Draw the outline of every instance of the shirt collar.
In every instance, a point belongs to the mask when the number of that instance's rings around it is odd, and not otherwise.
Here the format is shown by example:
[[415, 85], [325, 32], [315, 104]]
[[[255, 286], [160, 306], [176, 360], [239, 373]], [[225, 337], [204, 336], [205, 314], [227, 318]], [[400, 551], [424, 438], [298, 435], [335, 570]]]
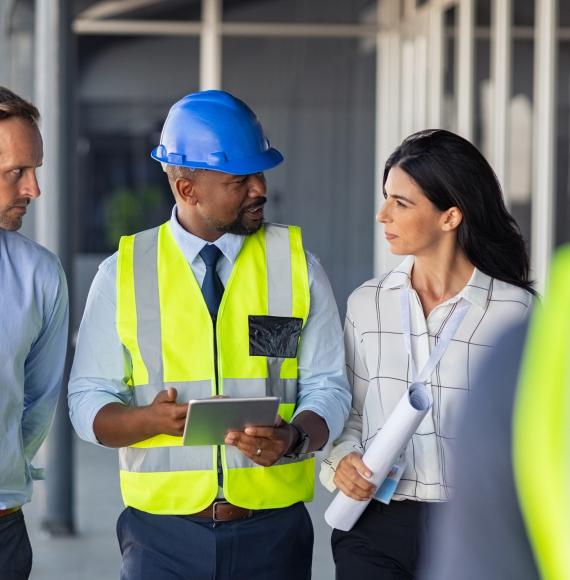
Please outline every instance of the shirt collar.
[[382, 282], [382, 288], [394, 289], [406, 287], [411, 287], [411, 272], [414, 262], [414, 256], [407, 256], [396, 268], [389, 272]]
[[491, 286], [492, 278], [475, 267], [472, 275], [470, 279], [459, 295], [474, 304], [478, 305], [482, 309], [486, 308], [488, 302]]
[[[177, 215], [177, 207], [175, 205], [172, 211], [170, 226], [173, 236], [188, 262], [191, 263], [195, 260], [202, 248], [210, 242], [204, 240], [184, 229], [178, 220]], [[214, 243], [221, 251], [227, 260], [232, 264], [234, 263], [244, 242], [244, 236], [234, 234], [226, 233], [216, 240]]]
[[[485, 308], [487, 304], [492, 278], [475, 267], [472, 275], [465, 287], [454, 297], [449, 300], [449, 302], [455, 302], [462, 298], [472, 303], [477, 305], [481, 308]], [[382, 288], [394, 289], [411, 287], [411, 273], [414, 263], [414, 256], [407, 256], [397, 267], [388, 274], [382, 282]]]

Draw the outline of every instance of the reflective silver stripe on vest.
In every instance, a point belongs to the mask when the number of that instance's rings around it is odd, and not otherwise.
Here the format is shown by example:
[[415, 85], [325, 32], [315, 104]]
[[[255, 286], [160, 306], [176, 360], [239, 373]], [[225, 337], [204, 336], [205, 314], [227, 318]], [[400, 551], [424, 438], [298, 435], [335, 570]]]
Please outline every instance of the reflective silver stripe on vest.
[[[268, 303], [268, 315], [273, 316], [288, 317], [292, 316], [292, 302], [293, 298], [290, 241], [289, 227], [275, 224], [266, 225], [265, 231], [267, 266]], [[267, 394], [277, 394], [281, 390], [279, 385], [281, 369], [284, 359], [279, 357], [267, 357], [269, 385]]]
[[160, 388], [156, 389], [163, 381], [163, 355], [162, 350], [160, 317], [155, 314], [160, 311], [158, 280], [158, 270], [157, 257], [159, 228], [154, 228], [135, 235], [134, 248], [134, 277], [137, 323], [137, 339], [142, 358], [147, 368], [149, 384], [155, 385], [155, 395]]
[[268, 312], [270, 316], [290, 317], [292, 313], [292, 302], [293, 298], [292, 285], [291, 256], [289, 228], [285, 226], [272, 224], [266, 226], [265, 231], [267, 264], [268, 304]]
[[155, 384], [140, 385], [133, 387], [133, 394], [136, 406], [150, 405], [160, 390], [172, 387], [177, 390], [177, 403], [185, 403], [192, 399], [203, 399], [211, 397], [212, 389], [212, 384], [210, 380], [201, 380], [203, 381], [170, 382]]
[[296, 403], [297, 399], [297, 379], [283, 379], [279, 378], [268, 381], [265, 379], [256, 378], [246, 379], [237, 379], [223, 378], [223, 392], [225, 396], [244, 397], [252, 397], [275, 396], [280, 397], [282, 403]]
[[127, 447], [119, 449], [119, 461], [121, 470], [133, 472], [162, 472], [208, 470], [213, 469], [213, 452], [211, 446], [172, 446], [168, 447], [142, 448]]
[[[252, 461], [237, 449], [231, 446], [225, 446], [226, 462], [228, 469], [249, 468], [259, 468], [260, 466]], [[300, 458], [293, 458], [283, 457], [273, 465], [281, 465], [300, 462], [313, 457], [313, 454], [308, 454]]]

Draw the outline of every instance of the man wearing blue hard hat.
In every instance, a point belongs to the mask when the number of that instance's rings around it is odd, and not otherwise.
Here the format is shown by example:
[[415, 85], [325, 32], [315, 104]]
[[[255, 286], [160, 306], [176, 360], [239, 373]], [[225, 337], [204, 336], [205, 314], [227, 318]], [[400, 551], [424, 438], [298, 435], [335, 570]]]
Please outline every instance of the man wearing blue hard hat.
[[[328, 279], [320, 264], [304, 248], [298, 227], [263, 223], [267, 188], [263, 172], [281, 163], [284, 157], [270, 145], [258, 120], [246, 104], [224, 91], [205, 91], [188, 95], [173, 105], [164, 124], [160, 143], [151, 153], [165, 170], [176, 201], [170, 221], [158, 227], [121, 239], [118, 252], [101, 264], [92, 286], [79, 334], [69, 389], [70, 415], [79, 436], [94, 443], [119, 448], [121, 488], [126, 507], [116, 526], [123, 559], [121, 579], [305, 579], [311, 576], [313, 530], [304, 502], [312, 500], [314, 480], [314, 453], [340, 434], [350, 406], [339, 317]], [[274, 427], [251, 427], [227, 433], [222, 445], [183, 446], [182, 437], [189, 400], [219, 396], [241, 398], [277, 396], [280, 400], [278, 421]]]

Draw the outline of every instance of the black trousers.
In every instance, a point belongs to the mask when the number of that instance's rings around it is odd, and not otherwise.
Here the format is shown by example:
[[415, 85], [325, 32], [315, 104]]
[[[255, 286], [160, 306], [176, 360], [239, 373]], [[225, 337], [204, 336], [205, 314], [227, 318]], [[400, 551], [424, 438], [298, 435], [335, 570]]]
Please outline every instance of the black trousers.
[[19, 510], [8, 515], [0, 517], [0, 580], [27, 580], [30, 574], [32, 563], [32, 551], [24, 521], [23, 511]]
[[214, 524], [212, 520], [190, 516], [152, 515], [132, 508], [126, 508], [119, 517], [117, 531], [123, 560], [120, 580], [310, 580], [313, 542], [313, 529], [309, 514], [302, 502], [286, 508], [261, 510], [252, 518]]
[[434, 511], [441, 509], [442, 505], [413, 501], [393, 501], [388, 505], [373, 500], [350, 532], [333, 530], [331, 541], [337, 580], [371, 579], [378, 580], [394, 580], [413, 579], [416, 575], [420, 553], [425, 545], [432, 515]]

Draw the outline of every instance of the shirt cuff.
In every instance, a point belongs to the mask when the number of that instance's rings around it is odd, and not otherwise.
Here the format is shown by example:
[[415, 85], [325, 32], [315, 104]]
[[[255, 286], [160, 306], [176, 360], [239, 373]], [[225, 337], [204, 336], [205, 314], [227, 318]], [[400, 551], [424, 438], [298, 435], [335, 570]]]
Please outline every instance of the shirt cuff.
[[360, 443], [357, 441], [343, 441], [332, 448], [328, 456], [322, 461], [319, 476], [320, 482], [328, 491], [333, 492], [337, 489], [333, 481], [337, 466], [345, 456], [354, 451], [360, 452]]
[[103, 447], [107, 447], [98, 440], [93, 429], [93, 424], [96, 416], [103, 407], [111, 403], [117, 403], [125, 405], [125, 402], [120, 398], [105, 392], [91, 391], [89, 395], [88, 401], [78, 401], [71, 407], [70, 418], [75, 429], [80, 438], [86, 441]]

